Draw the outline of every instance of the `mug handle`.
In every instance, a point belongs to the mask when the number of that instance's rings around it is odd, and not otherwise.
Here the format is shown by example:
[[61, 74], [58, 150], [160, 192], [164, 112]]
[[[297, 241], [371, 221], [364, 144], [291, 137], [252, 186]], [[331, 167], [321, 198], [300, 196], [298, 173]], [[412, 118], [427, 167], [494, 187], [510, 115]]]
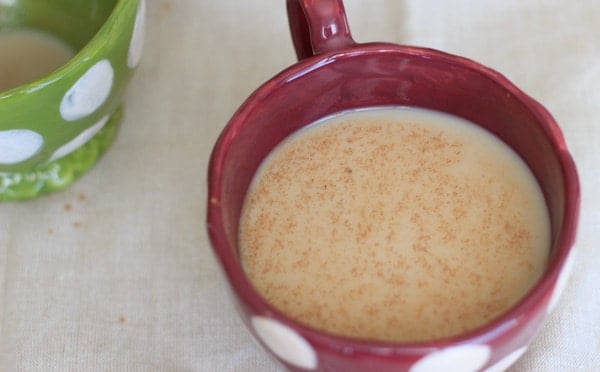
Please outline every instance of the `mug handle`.
[[322, 53], [330, 52], [352, 46], [356, 44], [352, 38], [349, 28], [345, 11], [342, 0], [286, 0], [288, 19], [294, 46], [298, 60], [301, 60]]

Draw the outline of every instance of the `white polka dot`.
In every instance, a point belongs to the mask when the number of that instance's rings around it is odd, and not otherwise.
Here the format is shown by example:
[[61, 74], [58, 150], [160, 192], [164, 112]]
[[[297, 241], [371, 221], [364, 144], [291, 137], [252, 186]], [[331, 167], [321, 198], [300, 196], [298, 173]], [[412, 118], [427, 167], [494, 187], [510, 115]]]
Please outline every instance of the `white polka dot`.
[[63, 118], [68, 121], [74, 121], [89, 115], [96, 111], [106, 100], [109, 97], [113, 82], [114, 75], [114, 71], [109, 61], [105, 59], [98, 62], [87, 71], [67, 92], [63, 98], [60, 105], [60, 112]]
[[549, 303], [548, 309], [548, 313], [554, 310], [554, 309], [558, 303], [563, 292], [568, 283], [568, 281], [573, 269], [574, 255], [572, 251], [567, 258], [557, 281], [555, 285], [551, 299]]
[[49, 161], [52, 161], [67, 155], [80, 147], [86, 143], [104, 127], [110, 117], [107, 115], [102, 118], [97, 123], [81, 132], [79, 135], [69, 142], [58, 149], [51, 157]]
[[448, 372], [473, 372], [477, 371], [489, 361], [491, 351], [489, 346], [485, 345], [461, 345], [436, 351], [428, 355], [421, 359], [410, 368], [409, 372], [437, 372], [441, 371]]
[[269, 318], [261, 317], [252, 317], [251, 323], [258, 336], [271, 351], [283, 360], [297, 367], [311, 370], [316, 368], [317, 362], [316, 353], [308, 342], [293, 330], [282, 324]]
[[143, 48], [145, 36], [145, 29], [146, 7], [145, 0], [140, 0], [138, 6], [134, 27], [128, 53], [127, 63], [130, 68], [134, 68], [138, 65], [142, 55]]
[[484, 372], [503, 372], [511, 366], [526, 352], [527, 348], [528, 347], [524, 346], [516, 350], [492, 366], [486, 369]]
[[44, 143], [44, 140], [42, 136], [34, 131], [22, 129], [14, 129], [12, 130], [0, 131], [0, 164], [13, 164], [21, 162], [30, 158], [40, 151]]

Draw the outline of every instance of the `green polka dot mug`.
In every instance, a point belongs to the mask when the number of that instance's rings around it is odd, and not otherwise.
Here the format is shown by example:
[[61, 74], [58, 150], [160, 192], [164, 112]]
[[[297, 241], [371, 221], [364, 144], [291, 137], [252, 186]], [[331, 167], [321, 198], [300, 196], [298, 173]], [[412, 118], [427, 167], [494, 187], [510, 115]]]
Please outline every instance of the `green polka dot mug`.
[[66, 0], [49, 2], [45, 0], [13, 0], [0, 2], [0, 33], [24, 29], [38, 30], [61, 40], [74, 50], [74, 56], [55, 70], [34, 81], [0, 92], [0, 201], [29, 199], [46, 193], [64, 188], [93, 166], [114, 140], [122, 114], [122, 101], [125, 90], [141, 58], [144, 36], [145, 14], [145, 0]]

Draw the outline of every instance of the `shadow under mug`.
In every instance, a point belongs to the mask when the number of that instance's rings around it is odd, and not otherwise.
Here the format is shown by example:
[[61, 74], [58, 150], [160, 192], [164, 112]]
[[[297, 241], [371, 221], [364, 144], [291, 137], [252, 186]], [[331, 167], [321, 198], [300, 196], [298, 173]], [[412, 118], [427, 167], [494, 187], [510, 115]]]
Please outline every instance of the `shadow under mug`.
[[[295, 48], [300, 61], [277, 75], [256, 90], [235, 113], [215, 144], [209, 165], [207, 227], [213, 249], [231, 288], [234, 301], [245, 324], [264, 348], [290, 370], [349, 371], [500, 371], [507, 368], [521, 356], [551, 310], [555, 305], [566, 282], [573, 262], [572, 248], [578, 219], [580, 194], [577, 172], [561, 132], [552, 116], [539, 104], [498, 73], [473, 61], [435, 50], [384, 43], [357, 44], [352, 40], [341, 0], [287, 0], [287, 10]], [[441, 111], [470, 120], [493, 134], [511, 147], [528, 165], [541, 187], [548, 209], [551, 226], [551, 245], [547, 268], [538, 283], [515, 305], [495, 320], [473, 331], [451, 338], [419, 343], [394, 343], [352, 339], [333, 335], [300, 324], [274, 308], [259, 295], [245, 275], [238, 254], [238, 224], [246, 192], [255, 172], [265, 157], [287, 136], [316, 120], [341, 111], [376, 106], [410, 106]]]

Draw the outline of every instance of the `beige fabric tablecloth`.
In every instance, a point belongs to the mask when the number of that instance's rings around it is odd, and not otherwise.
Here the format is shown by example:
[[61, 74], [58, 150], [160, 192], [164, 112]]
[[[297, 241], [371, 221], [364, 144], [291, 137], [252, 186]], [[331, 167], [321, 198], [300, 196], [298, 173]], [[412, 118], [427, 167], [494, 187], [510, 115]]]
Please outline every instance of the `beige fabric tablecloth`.
[[[226, 288], [209, 247], [205, 229], [206, 175], [209, 151], [225, 123], [250, 92], [268, 78], [295, 61], [287, 26], [284, 0], [149, 0], [145, 56], [127, 94], [126, 114], [117, 141], [98, 165], [68, 190], [25, 203], [0, 203], [0, 354], [2, 371], [279, 371], [280, 367], [252, 343], [225, 294]], [[356, 41], [387, 41], [432, 47], [468, 57], [499, 70], [528, 93], [543, 103], [554, 115], [562, 127], [580, 171], [583, 199], [574, 275], [559, 306], [523, 358], [513, 367], [512, 371], [600, 371], [600, 245], [600, 2], [595, 0], [511, 0], [507, 1], [433, 0], [346, 0], [346, 11]]]

